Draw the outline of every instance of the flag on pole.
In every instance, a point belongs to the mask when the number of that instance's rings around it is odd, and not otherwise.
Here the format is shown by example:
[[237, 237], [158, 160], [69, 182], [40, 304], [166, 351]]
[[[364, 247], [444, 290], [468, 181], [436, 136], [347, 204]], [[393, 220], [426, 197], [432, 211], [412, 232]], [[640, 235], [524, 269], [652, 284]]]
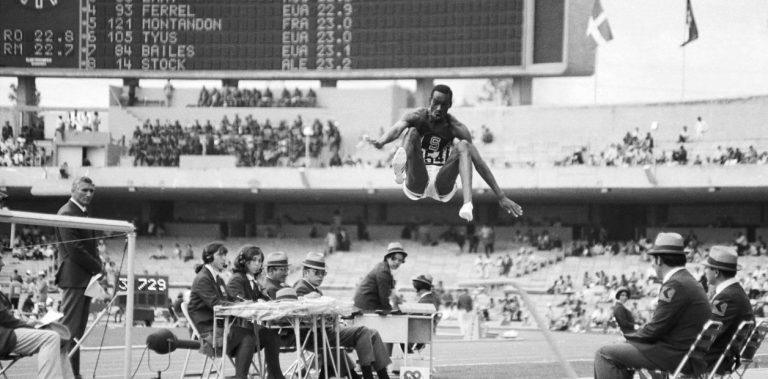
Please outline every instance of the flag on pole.
[[600, 0], [595, 0], [591, 16], [588, 23], [586, 34], [592, 37], [597, 44], [600, 45], [612, 40], [613, 38], [612, 32], [605, 13], [601, 5]]
[[688, 35], [686, 41], [682, 43], [681, 48], [692, 42], [698, 39], [698, 31], [696, 23], [692, 9], [691, 2], [690, 0], [687, 0], [686, 20], [687, 30]]

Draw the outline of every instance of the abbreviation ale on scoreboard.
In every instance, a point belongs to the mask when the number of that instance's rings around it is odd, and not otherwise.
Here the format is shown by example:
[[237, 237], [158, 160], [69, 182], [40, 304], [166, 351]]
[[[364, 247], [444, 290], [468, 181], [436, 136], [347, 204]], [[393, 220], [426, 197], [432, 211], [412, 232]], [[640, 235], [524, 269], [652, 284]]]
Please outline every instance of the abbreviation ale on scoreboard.
[[[84, 70], [178, 71], [245, 70], [265, 71], [344, 70], [473, 67], [521, 67], [526, 1], [522, 0], [0, 0], [0, 67], [69, 68]], [[548, 0], [557, 4], [562, 9], [563, 0]]]

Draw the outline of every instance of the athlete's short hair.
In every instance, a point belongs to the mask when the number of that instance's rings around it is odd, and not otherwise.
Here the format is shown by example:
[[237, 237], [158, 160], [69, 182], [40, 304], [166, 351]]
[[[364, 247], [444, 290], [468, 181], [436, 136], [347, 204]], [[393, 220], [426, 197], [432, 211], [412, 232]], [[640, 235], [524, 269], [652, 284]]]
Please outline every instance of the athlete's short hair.
[[443, 84], [439, 84], [434, 86], [430, 94], [430, 97], [432, 97], [435, 91], [436, 92], [440, 92], [445, 94], [449, 96], [449, 97], [452, 102], [452, 95], [453, 97], [452, 90], [446, 85]]

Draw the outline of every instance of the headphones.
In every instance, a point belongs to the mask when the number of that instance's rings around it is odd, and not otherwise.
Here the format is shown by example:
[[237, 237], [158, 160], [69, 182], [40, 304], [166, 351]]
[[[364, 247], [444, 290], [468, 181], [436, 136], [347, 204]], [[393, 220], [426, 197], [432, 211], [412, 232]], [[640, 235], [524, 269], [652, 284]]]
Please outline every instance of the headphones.
[[246, 256], [247, 254], [247, 250], [244, 250], [240, 252], [236, 258], [236, 267], [243, 267], [247, 266], [248, 260]]
[[226, 251], [226, 249], [222, 243], [216, 242], [212, 242], [207, 245], [203, 250], [202, 255], [202, 260], [205, 265], [214, 261], [214, 255], [222, 250]]

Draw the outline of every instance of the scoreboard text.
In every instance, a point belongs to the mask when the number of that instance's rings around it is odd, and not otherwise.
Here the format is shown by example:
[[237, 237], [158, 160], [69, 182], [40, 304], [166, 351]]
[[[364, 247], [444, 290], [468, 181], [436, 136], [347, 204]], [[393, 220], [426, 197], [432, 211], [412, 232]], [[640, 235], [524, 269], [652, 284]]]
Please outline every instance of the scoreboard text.
[[[0, 0], [0, 68], [29, 68], [74, 69], [79, 71], [112, 70], [129, 74], [139, 72], [163, 72], [173, 74], [189, 71], [339, 72], [339, 76], [359, 70], [399, 70], [463, 68], [522, 68], [528, 63], [565, 63], [566, 0]], [[534, 44], [533, 30], [552, 33], [545, 44]], [[532, 62], [534, 57], [546, 57], [545, 61]]]

